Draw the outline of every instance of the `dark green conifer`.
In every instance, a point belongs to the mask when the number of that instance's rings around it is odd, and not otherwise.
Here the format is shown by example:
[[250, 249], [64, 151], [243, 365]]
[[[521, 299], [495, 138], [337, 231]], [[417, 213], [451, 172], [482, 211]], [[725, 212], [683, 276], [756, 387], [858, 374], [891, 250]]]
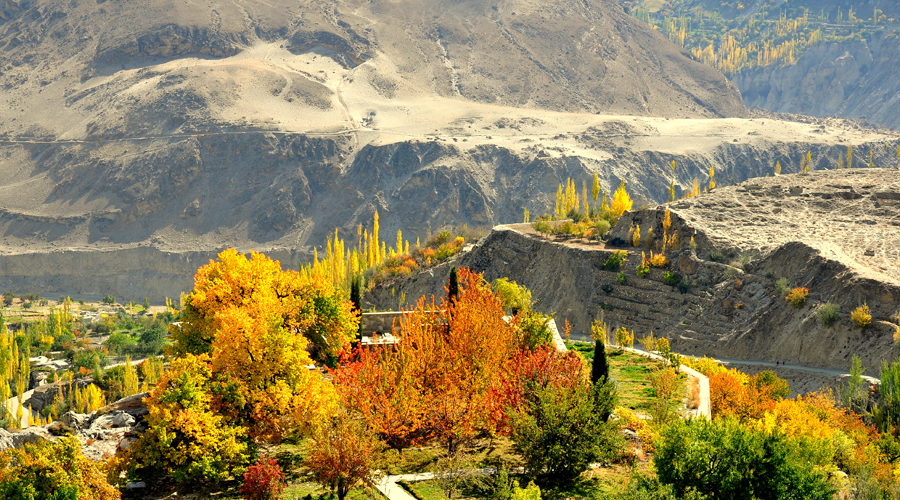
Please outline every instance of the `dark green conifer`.
[[458, 281], [457, 270], [455, 266], [451, 268], [450, 273], [448, 287], [448, 300], [451, 304], [454, 303], [459, 293], [459, 285]]

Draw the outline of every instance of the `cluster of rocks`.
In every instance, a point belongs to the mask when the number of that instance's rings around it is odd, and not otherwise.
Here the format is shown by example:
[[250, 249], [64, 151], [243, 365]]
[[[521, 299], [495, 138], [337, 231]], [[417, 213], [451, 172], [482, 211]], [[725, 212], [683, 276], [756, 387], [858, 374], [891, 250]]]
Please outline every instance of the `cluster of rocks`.
[[0, 428], [0, 451], [13, 447], [21, 447], [27, 444], [32, 444], [45, 440], [53, 440], [63, 436], [74, 436], [81, 442], [84, 455], [93, 460], [109, 458], [119, 451], [127, 449], [147, 427], [144, 417], [148, 412], [143, 400], [149, 394], [145, 392], [124, 398], [114, 403], [89, 414], [67, 412], [56, 421], [43, 426], [32, 426], [18, 431], [10, 432]]

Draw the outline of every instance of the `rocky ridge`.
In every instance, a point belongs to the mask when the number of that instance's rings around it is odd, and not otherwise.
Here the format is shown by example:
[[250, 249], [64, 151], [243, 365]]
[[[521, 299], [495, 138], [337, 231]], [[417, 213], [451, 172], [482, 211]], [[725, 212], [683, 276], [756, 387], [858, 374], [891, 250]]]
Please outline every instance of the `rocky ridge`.
[[[872, 375], [893, 349], [892, 335], [900, 320], [900, 286], [898, 256], [900, 232], [900, 177], [896, 169], [857, 169], [757, 178], [693, 198], [625, 214], [611, 232], [608, 246], [571, 245], [539, 238], [527, 225], [500, 226], [452, 264], [482, 271], [488, 281], [505, 276], [531, 289], [539, 311], [555, 313], [558, 324], [568, 319], [576, 336], [588, 334], [591, 321], [601, 317], [614, 329], [624, 325], [640, 336], [651, 332], [668, 338], [677, 352], [738, 360], [780, 361], [795, 365], [847, 371], [852, 355], [859, 354]], [[669, 253], [671, 263], [667, 269], [654, 268], [648, 276], [638, 277], [634, 271], [647, 247], [635, 248], [628, 241], [632, 225], [661, 236], [665, 209], [670, 210], [673, 231], [677, 232], [680, 248]], [[394, 309], [402, 292], [409, 300], [422, 295], [442, 295], [450, 263], [404, 280], [377, 286], [366, 297], [377, 308]], [[796, 309], [775, 292], [777, 279], [788, 279], [792, 287], [809, 287], [809, 298], [804, 308]], [[840, 320], [830, 328], [817, 321], [816, 310], [826, 301], [840, 305]], [[853, 326], [848, 313], [866, 302], [875, 318], [871, 327], [863, 330]], [[620, 270], [608, 270], [603, 265], [611, 253], [621, 248], [629, 252], [629, 259]], [[662, 274], [667, 271], [679, 275], [680, 285], [665, 284]], [[619, 281], [619, 271], [624, 273], [625, 283]], [[688, 247], [693, 236], [695, 250]]]

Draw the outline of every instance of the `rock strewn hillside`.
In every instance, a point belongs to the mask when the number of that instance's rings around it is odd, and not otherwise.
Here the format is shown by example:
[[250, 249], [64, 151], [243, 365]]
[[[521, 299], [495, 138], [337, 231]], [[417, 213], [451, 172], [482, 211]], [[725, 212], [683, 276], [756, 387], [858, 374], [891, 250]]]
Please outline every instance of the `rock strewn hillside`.
[[[550, 242], [506, 228], [497, 229], [454, 264], [482, 271], [489, 280], [506, 276], [532, 289], [539, 311], [557, 311], [557, 321], [570, 320], [576, 334], [586, 334], [593, 319], [602, 316], [613, 327], [626, 326], [640, 336], [650, 331], [669, 338], [675, 351], [733, 359], [777, 361], [846, 371], [853, 354], [859, 354], [868, 368], [875, 368], [891, 354], [900, 301], [900, 282], [897, 278], [900, 213], [900, 177], [896, 169], [833, 171], [755, 179], [692, 199], [668, 205], [683, 248], [671, 254], [671, 269], [689, 286], [681, 289], [663, 283], [663, 269], [653, 269], [650, 275], [639, 279], [634, 272], [643, 249], [628, 248], [629, 260], [623, 267], [627, 283], [618, 283], [617, 273], [602, 266], [616, 248], [587, 248]], [[395, 308], [402, 291], [409, 299], [425, 294], [441, 294], [449, 264], [401, 282], [374, 288], [368, 299], [380, 308]], [[665, 206], [625, 214], [611, 234], [611, 243], [624, 243], [632, 224], [661, 235]], [[780, 277], [811, 290], [806, 307], [797, 310], [775, 292], [775, 283]], [[733, 249], [760, 252], [743, 269], [707, 259], [712, 251], [729, 255]], [[872, 327], [861, 331], [850, 322], [849, 311], [866, 302], [871, 307], [874, 320]], [[816, 322], [816, 310], [823, 302], [839, 303], [841, 318], [830, 328]], [[693, 234], [699, 256], [686, 246]]]

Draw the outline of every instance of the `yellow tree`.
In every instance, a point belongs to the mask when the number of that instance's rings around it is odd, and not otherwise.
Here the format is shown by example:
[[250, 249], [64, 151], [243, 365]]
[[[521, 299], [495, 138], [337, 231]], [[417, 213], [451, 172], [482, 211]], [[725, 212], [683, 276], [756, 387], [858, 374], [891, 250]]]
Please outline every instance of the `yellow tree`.
[[615, 217], [621, 217], [625, 211], [628, 211], [632, 209], [633, 203], [625, 188], [625, 181], [623, 178], [621, 185], [614, 193], [611, 205], [611, 210]]
[[147, 417], [148, 428], [117, 462], [118, 467], [128, 469], [131, 475], [137, 477], [157, 477], [170, 474], [176, 482], [191, 483], [222, 480], [235, 474], [248, 462], [250, 454], [245, 439], [245, 430], [238, 426], [229, 425], [225, 418], [216, 412], [213, 397], [208, 388], [215, 379], [210, 358], [206, 353], [198, 356], [190, 354], [176, 359], [146, 400], [149, 413]]
[[[599, 177], [597, 172], [595, 171], [593, 176], [593, 180], [591, 196], [593, 201], [596, 202], [598, 198], [600, 192]], [[898, 147], [898, 156], [900, 156], [900, 147]]]
[[194, 291], [185, 299], [184, 316], [181, 326], [172, 328], [174, 355], [210, 354], [212, 368], [220, 387], [216, 404], [219, 411], [247, 427], [251, 436], [259, 440], [276, 442], [288, 431], [313, 420], [311, 415], [326, 414], [334, 409], [329, 387], [317, 373], [306, 368], [312, 361], [309, 350], [319, 360], [333, 359], [357, 334], [359, 319], [349, 300], [325, 279], [282, 270], [278, 262], [254, 251], [249, 258], [233, 250], [222, 251], [217, 260], [197, 271]]

